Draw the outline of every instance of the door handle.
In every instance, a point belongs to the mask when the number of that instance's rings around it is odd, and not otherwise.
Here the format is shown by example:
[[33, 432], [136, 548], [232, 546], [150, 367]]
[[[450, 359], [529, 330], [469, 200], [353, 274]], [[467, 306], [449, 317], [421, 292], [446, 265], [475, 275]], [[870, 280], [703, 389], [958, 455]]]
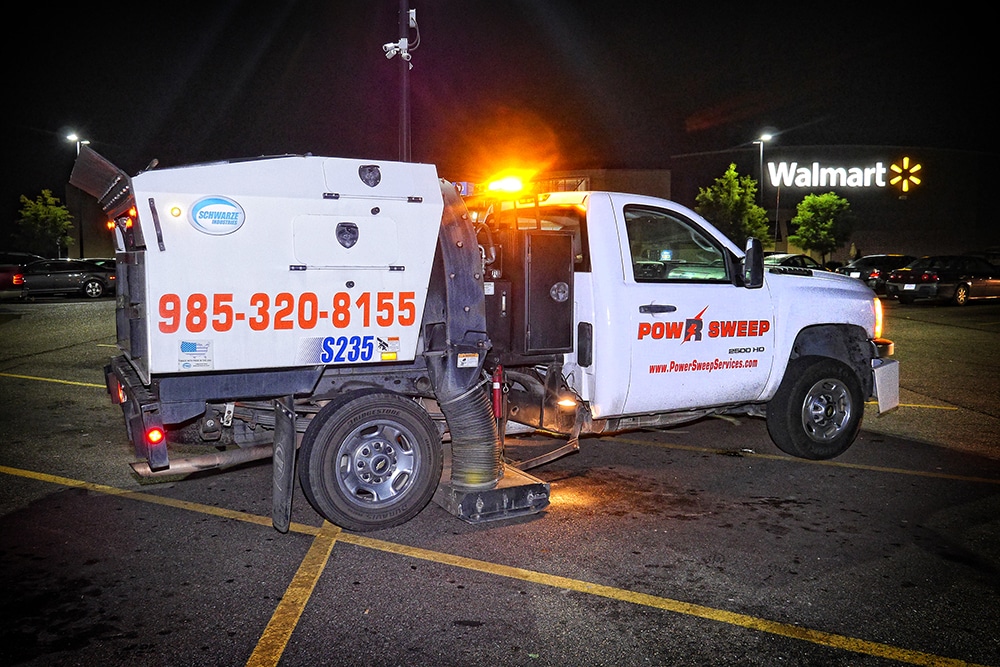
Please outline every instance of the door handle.
[[639, 306], [639, 312], [643, 314], [665, 313], [674, 312], [677, 310], [675, 306], [663, 304], [649, 304]]

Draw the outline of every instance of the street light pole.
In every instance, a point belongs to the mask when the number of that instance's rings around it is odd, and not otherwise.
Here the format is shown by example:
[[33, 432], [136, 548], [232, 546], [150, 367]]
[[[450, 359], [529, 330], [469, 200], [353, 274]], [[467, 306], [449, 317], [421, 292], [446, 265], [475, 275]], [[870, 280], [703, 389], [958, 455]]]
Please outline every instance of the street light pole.
[[76, 133], [72, 133], [68, 135], [67, 134], [66, 139], [71, 142], [75, 142], [76, 146], [76, 153], [78, 157], [81, 150], [81, 146], [90, 144], [89, 140], [82, 139], [75, 134]]
[[[388, 60], [396, 55], [400, 55], [400, 96], [399, 159], [404, 162], [409, 162], [411, 158], [410, 123], [409, 88], [408, 74], [412, 67], [411, 54], [419, 45], [419, 30], [416, 19], [416, 10], [410, 10], [408, 4], [409, 0], [400, 0], [399, 33], [399, 41], [383, 44], [383, 50]], [[408, 39], [411, 28], [416, 31], [415, 38], [412, 42]]]
[[765, 176], [764, 171], [764, 144], [772, 139], [773, 135], [764, 132], [757, 141], [756, 139], [753, 143], [759, 146], [759, 181], [758, 196], [759, 204], [763, 205], [763, 196], [764, 180]]
[[[400, 161], [409, 162], [411, 158], [410, 123], [411, 123], [409, 101], [409, 71], [411, 64], [407, 58], [400, 58], [401, 95], [400, 108], [400, 135], [399, 139]], [[399, 35], [401, 45], [407, 45], [408, 41], [410, 20], [409, 13], [408, 0], [400, 0]]]
[[[84, 226], [82, 204], [79, 193], [79, 191], [74, 191], [74, 202], [76, 211], [75, 220], [79, 227], [79, 253], [81, 258], [85, 257], [84, 248]], [[82, 139], [76, 133], [71, 133], [66, 136], [67, 140], [75, 143], [77, 157], [79, 157], [82, 146], [90, 144], [90, 140]], [[67, 196], [71, 193], [67, 188]], [[67, 257], [68, 255], [68, 247], [67, 249]]]

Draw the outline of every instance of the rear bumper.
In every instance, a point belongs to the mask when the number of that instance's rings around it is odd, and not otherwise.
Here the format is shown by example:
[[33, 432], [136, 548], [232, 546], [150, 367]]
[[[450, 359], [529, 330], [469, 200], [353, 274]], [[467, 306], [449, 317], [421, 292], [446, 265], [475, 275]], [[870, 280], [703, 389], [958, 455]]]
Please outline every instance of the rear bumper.
[[953, 297], [957, 283], [937, 283], [900, 284], [900, 283], [886, 284], [886, 292], [888, 296], [904, 299], [949, 299]]
[[151, 431], [158, 430], [161, 434], [165, 433], [160, 413], [158, 398], [149, 387], [143, 385], [137, 373], [124, 356], [112, 358], [111, 363], [105, 367], [105, 380], [112, 402], [121, 405], [128, 436], [133, 446], [136, 456], [147, 461], [151, 470], [157, 470], [169, 467], [169, 461], [165, 436], [153, 442], [148, 437]]

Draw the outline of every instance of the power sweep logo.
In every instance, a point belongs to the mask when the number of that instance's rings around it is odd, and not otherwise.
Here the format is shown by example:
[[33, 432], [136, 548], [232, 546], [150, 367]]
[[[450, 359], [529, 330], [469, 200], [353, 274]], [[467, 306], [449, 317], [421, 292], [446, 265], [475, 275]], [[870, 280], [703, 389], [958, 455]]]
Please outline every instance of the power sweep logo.
[[[677, 373], [750, 370], [758, 368], [761, 360], [754, 356], [747, 358], [743, 355], [756, 355], [765, 353], [767, 349], [763, 341], [752, 342], [744, 339], [765, 336], [771, 327], [770, 321], [765, 319], [727, 320], [704, 320], [708, 305], [694, 317], [670, 322], [640, 322], [638, 328], [638, 340], [680, 340], [679, 345], [703, 340], [703, 336], [712, 339], [740, 339], [733, 341], [738, 347], [729, 347], [727, 358], [721, 356], [708, 360], [693, 358], [678, 358], [648, 365], [649, 374], [672, 374]], [[705, 350], [699, 346], [685, 348], [689, 352], [679, 352], [680, 348], [665, 348], [667, 354], [697, 355], [696, 350]]]
[[684, 329], [684, 337], [682, 341], [682, 344], [691, 340], [700, 341], [702, 337], [703, 322], [702, 317], [708, 307], [706, 306], [696, 317], [685, 320]]
[[637, 340], [680, 340], [680, 344], [701, 341], [704, 335], [711, 339], [722, 338], [744, 338], [764, 336], [770, 329], [771, 323], [767, 319], [723, 320], [712, 320], [706, 322], [703, 316], [708, 309], [708, 305], [695, 316], [684, 320], [643, 322], [638, 323]]

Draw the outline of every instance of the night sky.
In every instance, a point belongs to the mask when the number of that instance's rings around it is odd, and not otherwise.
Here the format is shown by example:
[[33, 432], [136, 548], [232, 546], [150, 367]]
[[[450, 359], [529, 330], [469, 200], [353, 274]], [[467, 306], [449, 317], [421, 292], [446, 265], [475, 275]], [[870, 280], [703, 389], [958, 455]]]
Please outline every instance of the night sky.
[[[669, 168], [671, 156], [727, 150], [750, 143], [765, 128], [774, 128], [782, 145], [895, 145], [994, 151], [995, 131], [986, 124], [995, 114], [987, 102], [996, 83], [986, 18], [976, 11], [925, 5], [853, 9], [833, 3], [808, 3], [824, 10], [704, 2], [408, 0], [417, 13], [421, 42], [412, 55], [410, 86], [412, 160], [438, 164], [440, 176], [453, 180], [479, 180], [505, 166]], [[156, 157], [161, 167], [221, 159], [299, 153], [387, 160], [399, 158], [400, 60], [386, 60], [382, 44], [398, 40], [399, 0], [266, 2], [83, 3], [60, 9], [38, 2], [7, 22], [9, 32], [24, 33], [8, 65], [15, 84], [8, 100], [8, 157], [4, 182], [5, 225], [16, 216], [20, 194], [33, 198], [45, 187], [63, 199], [76, 148], [64, 138], [71, 129], [92, 142], [90, 146], [133, 175]]]

